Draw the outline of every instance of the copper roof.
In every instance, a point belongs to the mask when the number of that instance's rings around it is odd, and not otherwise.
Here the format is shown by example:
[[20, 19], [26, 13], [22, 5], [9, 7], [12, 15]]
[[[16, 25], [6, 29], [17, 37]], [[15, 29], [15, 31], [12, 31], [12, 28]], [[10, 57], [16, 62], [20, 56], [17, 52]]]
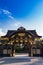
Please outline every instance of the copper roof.
[[30, 33], [32, 36], [37, 37], [41, 37], [43, 36], [39, 36], [36, 32], [36, 30], [27, 30], [23, 27], [21, 27], [16, 30], [8, 30], [7, 34], [4, 36], [1, 37], [9, 37], [15, 33], [22, 31], [23, 33], [23, 31], [26, 32]]

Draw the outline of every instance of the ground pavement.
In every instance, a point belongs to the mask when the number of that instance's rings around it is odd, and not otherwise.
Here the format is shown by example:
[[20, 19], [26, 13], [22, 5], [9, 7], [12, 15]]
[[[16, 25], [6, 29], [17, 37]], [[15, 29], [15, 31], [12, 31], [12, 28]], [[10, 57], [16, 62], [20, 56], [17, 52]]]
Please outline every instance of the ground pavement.
[[0, 65], [43, 65], [43, 58], [41, 57], [28, 57], [28, 55], [27, 54], [23, 54], [21, 55], [17, 55], [14, 57], [6, 57], [0, 58]]

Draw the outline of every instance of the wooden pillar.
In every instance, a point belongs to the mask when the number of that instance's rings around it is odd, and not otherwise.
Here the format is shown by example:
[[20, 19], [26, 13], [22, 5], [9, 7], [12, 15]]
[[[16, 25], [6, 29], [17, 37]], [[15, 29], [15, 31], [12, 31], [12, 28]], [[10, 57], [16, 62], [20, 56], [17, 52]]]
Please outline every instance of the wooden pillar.
[[31, 56], [31, 45], [29, 45], [29, 56]]
[[33, 50], [31, 45], [31, 58], [33, 55]]
[[29, 56], [31, 56], [31, 47], [29, 51]]
[[12, 57], [13, 55], [13, 50], [14, 52], [13, 44], [12, 46]]
[[13, 44], [12, 47], [12, 56], [15, 56], [15, 44]]

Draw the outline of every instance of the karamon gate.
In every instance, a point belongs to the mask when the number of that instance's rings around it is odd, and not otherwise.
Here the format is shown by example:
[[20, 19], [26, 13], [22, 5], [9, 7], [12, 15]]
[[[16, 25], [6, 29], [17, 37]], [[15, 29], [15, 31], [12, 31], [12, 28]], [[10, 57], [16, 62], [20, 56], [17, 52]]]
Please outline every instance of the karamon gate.
[[[34, 51], [36, 53], [33, 49], [34, 46], [35, 48], [35, 41], [40, 39], [41, 37], [42, 36], [38, 36], [35, 30], [27, 30], [23, 27], [20, 27], [16, 30], [8, 30], [7, 34], [5, 36], [1, 36], [1, 41], [0, 48], [0, 52], [1, 52], [0, 55], [3, 54], [5, 56], [6, 55], [7, 56], [8, 55], [13, 56], [17, 53], [28, 53], [30, 55], [28, 56], [33, 56]], [[3, 51], [1, 51], [1, 50], [2, 50]]]

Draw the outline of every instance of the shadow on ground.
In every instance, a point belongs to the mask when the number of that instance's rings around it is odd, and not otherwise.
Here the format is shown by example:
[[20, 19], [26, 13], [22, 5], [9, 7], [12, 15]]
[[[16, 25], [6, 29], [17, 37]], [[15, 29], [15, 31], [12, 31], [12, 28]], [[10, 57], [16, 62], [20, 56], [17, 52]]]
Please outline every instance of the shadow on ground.
[[25, 58], [21, 57], [23, 58], [17, 58], [19, 57], [15, 58], [11, 57], [13, 58], [7, 57], [5, 58], [1, 58], [0, 61], [0, 65], [6, 64], [17, 63], [29, 62], [32, 60], [29, 58]]
[[[25, 56], [24, 57], [22, 56], [22, 57], [4, 57], [4, 58], [0, 58], [0, 65], [7, 65], [7, 64], [10, 65], [11, 64], [11, 65], [13, 64], [13, 65], [16, 65], [17, 64], [17, 65], [43, 65], [43, 59], [41, 58], [41, 60], [40, 61], [36, 61], [37, 59], [40, 59], [40, 58], [34, 58], [34, 57], [25, 57]], [[31, 60], [33, 60], [31, 61]], [[17, 63], [15, 64], [15, 63]], [[32, 62], [32, 63], [31, 63]], [[19, 64], [20, 63], [20, 64]], [[24, 63], [24, 64], [23, 64]]]

